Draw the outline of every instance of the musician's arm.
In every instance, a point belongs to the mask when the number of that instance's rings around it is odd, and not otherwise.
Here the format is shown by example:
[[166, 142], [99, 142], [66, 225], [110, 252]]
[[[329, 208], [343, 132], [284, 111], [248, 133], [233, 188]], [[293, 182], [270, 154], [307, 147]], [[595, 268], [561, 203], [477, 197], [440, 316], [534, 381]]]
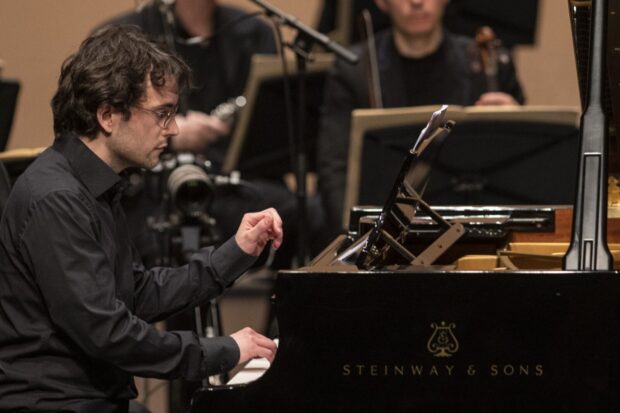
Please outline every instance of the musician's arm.
[[521, 105], [526, 104], [526, 99], [518, 78], [514, 64], [510, 54], [502, 49], [502, 55], [501, 53], [500, 63], [498, 67], [499, 90], [513, 97], [516, 102]]
[[255, 261], [255, 257], [245, 254], [237, 245], [233, 237], [216, 249], [210, 247], [204, 248], [190, 257], [189, 263], [181, 267], [171, 268], [158, 267], [147, 270], [139, 264], [134, 264], [135, 311], [137, 316], [149, 322], [165, 319], [171, 315], [205, 302], [217, 296]]
[[198, 153], [202, 152], [210, 145], [216, 141], [221, 137], [230, 134], [230, 126], [215, 116], [209, 115], [202, 112], [190, 111], [184, 115], [177, 115], [175, 119], [179, 129], [179, 134], [170, 139], [171, 150], [178, 152], [194, 152]]

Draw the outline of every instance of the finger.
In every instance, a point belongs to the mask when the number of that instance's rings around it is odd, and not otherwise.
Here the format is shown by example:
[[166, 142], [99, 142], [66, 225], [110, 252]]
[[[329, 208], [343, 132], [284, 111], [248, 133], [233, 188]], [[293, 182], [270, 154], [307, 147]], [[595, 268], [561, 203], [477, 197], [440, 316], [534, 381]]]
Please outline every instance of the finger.
[[270, 239], [272, 239], [272, 247], [273, 249], [277, 249], [282, 245], [283, 241], [283, 236], [281, 232], [278, 236], [274, 236]]
[[272, 363], [275, 357], [275, 352], [267, 348], [261, 347], [260, 346], [257, 350], [257, 358], [263, 358], [267, 359], [270, 363]]
[[273, 219], [270, 215], [265, 215], [259, 222], [247, 231], [247, 235], [250, 240], [258, 242], [262, 239], [268, 239], [269, 235], [269, 231], [272, 227]]
[[275, 224], [280, 228], [282, 227], [283, 223], [281, 218], [276, 209], [272, 208], [269, 208], [263, 212], [269, 213], [272, 216], [274, 220], [274, 224]]
[[272, 246], [274, 249], [278, 249], [282, 243], [282, 237], [283, 239], [282, 231], [274, 229], [273, 226], [265, 232], [260, 235], [260, 242], [266, 243], [271, 240], [272, 242]]
[[267, 215], [269, 215], [273, 218], [274, 222], [278, 227], [282, 228], [282, 221], [277, 211], [273, 208], [268, 208], [262, 211], [254, 212], [249, 212], [244, 215], [243, 219], [246, 220], [254, 225]]
[[255, 333], [254, 339], [257, 345], [271, 349], [272, 351], [276, 351], [277, 347], [274, 341], [258, 333]]
[[264, 232], [259, 234], [258, 233], [258, 238], [256, 239], [256, 243], [261, 247], [263, 247], [269, 242], [270, 238], [270, 236], [268, 232]]
[[253, 212], [245, 213], [242, 220], [243, 221], [251, 225], [252, 226], [254, 226], [259, 222], [267, 215], [265, 210], [260, 212]]
[[256, 348], [256, 352], [258, 357], [263, 357], [267, 359], [271, 362], [272, 362], [275, 357], [276, 352], [278, 347], [274, 345], [276, 344], [272, 342], [270, 343], [264, 343], [269, 345], [259, 346]]
[[281, 218], [277, 212], [274, 208], [270, 208], [266, 210], [273, 218], [273, 223], [270, 234], [273, 241], [271, 246], [275, 249], [279, 248], [282, 243], [283, 237], [283, 223]]
[[278, 247], [281, 245], [283, 238], [283, 230], [281, 225], [272, 228], [271, 237], [274, 242], [274, 247]]

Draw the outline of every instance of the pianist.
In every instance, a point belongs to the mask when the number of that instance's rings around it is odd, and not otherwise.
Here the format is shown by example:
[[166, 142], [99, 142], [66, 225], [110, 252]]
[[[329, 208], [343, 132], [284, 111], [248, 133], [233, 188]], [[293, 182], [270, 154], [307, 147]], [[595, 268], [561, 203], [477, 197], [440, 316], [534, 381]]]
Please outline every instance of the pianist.
[[[522, 104], [524, 99], [512, 62], [505, 51], [501, 54], [496, 81], [499, 90], [488, 92], [486, 88], [485, 75], [481, 70], [473, 70], [479, 66], [476, 43], [471, 39], [449, 33], [443, 28], [442, 19], [448, 0], [374, 0], [378, 7], [390, 17], [392, 27], [378, 33], [375, 38], [378, 72], [383, 107], [398, 107], [443, 104], [468, 105], [507, 105]], [[360, 63], [354, 67], [337, 60], [328, 78], [318, 140], [318, 160], [319, 186], [329, 226], [334, 232], [332, 238], [342, 229], [342, 221], [348, 153], [351, 111], [355, 109], [371, 107], [366, 66]], [[360, 62], [367, 61], [368, 51], [358, 44], [352, 50], [361, 56]]]
[[179, 96], [188, 84], [189, 72], [185, 64], [148, 41], [138, 29], [111, 27], [96, 32], [84, 41], [77, 52], [64, 62], [53, 102], [55, 141], [18, 180], [8, 201], [0, 226], [0, 411], [39, 412], [128, 412], [128, 400], [137, 396], [132, 375], [199, 380], [210, 374], [220, 373], [256, 356], [273, 360], [275, 343], [246, 327], [228, 337], [200, 338], [188, 331], [158, 331], [151, 323], [215, 297], [250, 265], [270, 240], [275, 249], [282, 243], [281, 219], [273, 208], [245, 215], [235, 235], [218, 249], [207, 248], [194, 255], [187, 266], [176, 268], [146, 269], [136, 262], [119, 199], [122, 183], [118, 173], [128, 167], [153, 168], [168, 139], [179, 132], [174, 116]]

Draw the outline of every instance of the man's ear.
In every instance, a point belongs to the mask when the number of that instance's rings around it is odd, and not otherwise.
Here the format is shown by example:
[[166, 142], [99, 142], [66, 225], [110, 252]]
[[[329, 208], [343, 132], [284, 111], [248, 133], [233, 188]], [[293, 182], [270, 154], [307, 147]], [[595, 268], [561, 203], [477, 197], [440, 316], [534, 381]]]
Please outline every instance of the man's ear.
[[109, 105], [101, 105], [97, 110], [97, 119], [100, 127], [103, 132], [107, 135], [111, 134], [114, 124], [115, 120], [113, 116], [115, 112], [113, 108]]

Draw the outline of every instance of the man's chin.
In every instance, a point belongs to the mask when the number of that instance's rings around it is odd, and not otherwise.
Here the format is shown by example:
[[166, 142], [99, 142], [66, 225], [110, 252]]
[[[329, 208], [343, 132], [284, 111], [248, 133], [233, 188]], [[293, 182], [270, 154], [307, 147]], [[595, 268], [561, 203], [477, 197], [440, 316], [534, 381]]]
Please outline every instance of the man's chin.
[[132, 157], [129, 163], [133, 164], [132, 166], [150, 170], [159, 164], [160, 160], [160, 156], [164, 149], [155, 149], [143, 158], [139, 157]]
[[420, 37], [424, 37], [429, 36], [437, 29], [437, 23], [428, 18], [423, 19], [404, 22], [403, 21], [400, 27], [402, 32], [403, 32], [410, 36]]
[[145, 164], [141, 166], [142, 168], [150, 170], [154, 168], [159, 162], [159, 158], [152, 160], [149, 159], [147, 163], [146, 161]]
[[425, 28], [427, 27], [422, 27], [416, 26], [416, 27], [409, 29], [407, 32], [408, 35], [415, 38], [430, 38], [433, 33], [433, 28], [431, 27]]

